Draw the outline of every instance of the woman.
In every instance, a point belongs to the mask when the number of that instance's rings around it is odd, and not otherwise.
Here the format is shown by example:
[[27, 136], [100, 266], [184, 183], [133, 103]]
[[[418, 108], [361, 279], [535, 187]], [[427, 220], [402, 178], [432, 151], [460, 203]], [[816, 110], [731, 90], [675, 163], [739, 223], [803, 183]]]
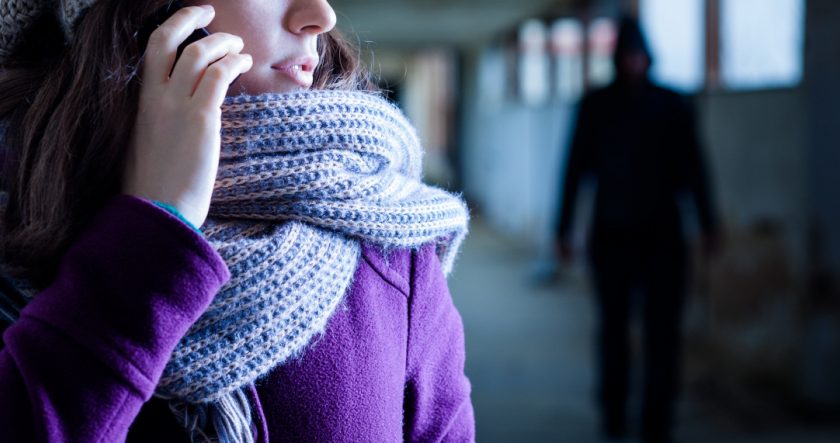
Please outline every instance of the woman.
[[[3, 141], [2, 254], [7, 285], [0, 287], [10, 322], [0, 354], [0, 428], [11, 441], [190, 441], [472, 441], [473, 417], [465, 375], [462, 326], [443, 278], [466, 231], [466, 210], [460, 200], [419, 183], [420, 150], [415, 134], [398, 111], [371, 93], [352, 53], [333, 32], [335, 14], [325, 0], [252, 0], [195, 2], [158, 22], [169, 1], [65, 0], [46, 8], [39, 1], [20, 0], [0, 6], [5, 27], [0, 36], [0, 116], [8, 125]], [[188, 45], [178, 57], [178, 46], [200, 27], [210, 34]]]

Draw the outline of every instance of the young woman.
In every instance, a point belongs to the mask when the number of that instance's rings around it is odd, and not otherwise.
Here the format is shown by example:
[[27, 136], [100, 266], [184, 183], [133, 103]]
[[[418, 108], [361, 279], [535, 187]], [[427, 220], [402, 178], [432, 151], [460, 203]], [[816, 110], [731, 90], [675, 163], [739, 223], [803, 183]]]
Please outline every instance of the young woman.
[[[1, 0], [0, 11], [0, 97], [2, 184], [0, 188], [0, 324], [6, 323], [0, 355], [0, 425], [4, 441], [471, 441], [474, 427], [469, 383], [464, 374], [463, 329], [444, 280], [466, 230], [467, 212], [461, 200], [419, 182], [421, 150], [412, 128], [395, 108], [372, 93], [354, 55], [334, 32], [335, 14], [325, 0], [208, 0], [192, 2], [168, 16], [169, 0]], [[200, 27], [210, 34], [188, 44], [179, 55], [179, 47]]]

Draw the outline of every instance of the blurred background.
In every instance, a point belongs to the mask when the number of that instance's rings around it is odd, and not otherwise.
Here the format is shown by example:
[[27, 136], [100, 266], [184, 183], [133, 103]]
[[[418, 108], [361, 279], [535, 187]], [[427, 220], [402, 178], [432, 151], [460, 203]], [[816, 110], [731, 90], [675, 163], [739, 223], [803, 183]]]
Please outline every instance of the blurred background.
[[[681, 387], [676, 409], [675, 442], [840, 442], [840, 56], [840, 3], [836, 0], [332, 0], [342, 30], [358, 44], [379, 83], [413, 120], [426, 147], [426, 180], [465, 195], [472, 211], [471, 232], [449, 284], [466, 326], [467, 373], [472, 382], [478, 441], [597, 442], [602, 438], [596, 401], [596, 297], [584, 252], [594, 192], [582, 187], [572, 239], [576, 260], [559, 261], [555, 233], [569, 151], [581, 96], [614, 81], [613, 53], [619, 17], [626, 13], [639, 18], [653, 55], [652, 80], [684, 94], [695, 107], [700, 141], [722, 236], [715, 255], [700, 253], [698, 225], [685, 216], [691, 268], [684, 308]], [[622, 441], [633, 441], [642, 393], [634, 381], [628, 407], [629, 436]], [[629, 332], [631, 353], [637, 361], [643, 351], [641, 326], [635, 322]], [[630, 381], [642, 377], [636, 368]]]

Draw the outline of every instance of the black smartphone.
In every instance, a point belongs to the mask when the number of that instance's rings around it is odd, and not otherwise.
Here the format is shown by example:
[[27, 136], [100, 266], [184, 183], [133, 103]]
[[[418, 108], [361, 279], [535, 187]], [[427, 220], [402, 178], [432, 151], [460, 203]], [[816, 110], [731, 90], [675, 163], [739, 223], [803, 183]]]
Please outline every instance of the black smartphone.
[[[211, 35], [205, 28], [198, 28], [178, 47], [176, 54], [176, 63], [183, 51], [188, 45], [205, 37]], [[183, 3], [179, 0], [172, 0], [166, 10], [166, 17], [164, 21], [178, 10], [184, 7]]]
[[[145, 38], [144, 45], [148, 43], [148, 38], [151, 34], [157, 28], [177, 11], [184, 7], [182, 1], [178, 0], [171, 0], [166, 7], [157, 12], [146, 27], [143, 33]], [[183, 51], [188, 45], [205, 37], [211, 35], [205, 28], [199, 28], [192, 33], [178, 48], [176, 54], [176, 63]]]

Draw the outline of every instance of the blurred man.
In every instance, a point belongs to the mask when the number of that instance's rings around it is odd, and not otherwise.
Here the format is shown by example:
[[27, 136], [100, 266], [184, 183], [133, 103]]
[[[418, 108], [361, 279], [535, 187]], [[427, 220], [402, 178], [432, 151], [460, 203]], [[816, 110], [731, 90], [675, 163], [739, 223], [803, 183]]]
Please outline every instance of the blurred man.
[[628, 338], [632, 293], [638, 289], [642, 295], [644, 356], [644, 382], [641, 432], [644, 442], [670, 442], [674, 402], [679, 380], [681, 314], [687, 278], [687, 256], [678, 201], [683, 194], [693, 198], [706, 243], [710, 249], [716, 232], [692, 111], [684, 98], [651, 82], [648, 75], [652, 57], [638, 23], [625, 18], [620, 26], [615, 57], [616, 79], [612, 84], [585, 97], [581, 103], [566, 174], [558, 233], [561, 253], [567, 261], [573, 255], [570, 241], [577, 192], [582, 176], [591, 175], [597, 184], [593, 224], [590, 230], [589, 253], [598, 300], [599, 328], [599, 359], [598, 391], [604, 435], [611, 440], [626, 436], [625, 414], [628, 394], [630, 356]]

